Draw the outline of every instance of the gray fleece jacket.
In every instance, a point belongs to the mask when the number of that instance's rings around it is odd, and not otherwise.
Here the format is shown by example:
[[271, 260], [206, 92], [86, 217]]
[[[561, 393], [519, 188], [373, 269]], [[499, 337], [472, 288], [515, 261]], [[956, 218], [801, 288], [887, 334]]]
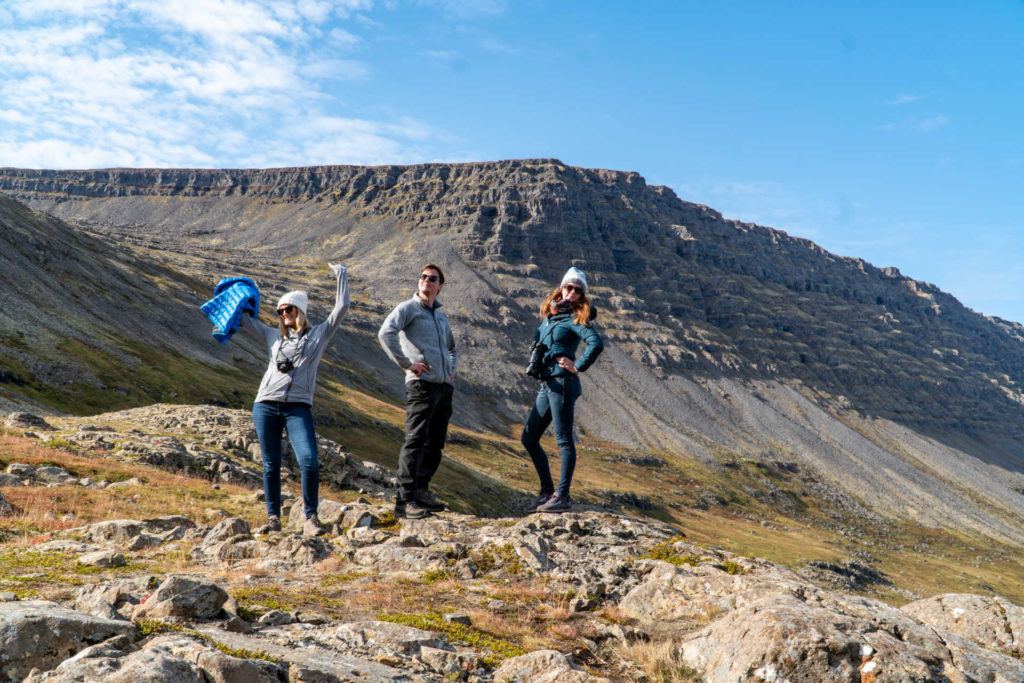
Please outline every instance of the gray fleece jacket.
[[[436, 299], [432, 308], [428, 308], [415, 294], [411, 299], [401, 302], [386, 318], [379, 331], [378, 340], [389, 357], [406, 372], [406, 384], [417, 379], [434, 383], [453, 382], [458, 356], [453, 335], [446, 315], [440, 310], [441, 304]], [[418, 378], [408, 367], [415, 362], [425, 362], [430, 368]]]
[[[337, 269], [338, 286], [335, 306], [325, 321], [310, 328], [301, 336], [290, 330], [288, 339], [282, 339], [278, 328], [269, 326], [249, 316], [244, 316], [248, 326], [262, 336], [267, 347], [270, 359], [254, 402], [274, 401], [312, 404], [318, 366], [328, 343], [339, 325], [341, 319], [349, 308], [350, 300], [345, 266]], [[294, 369], [287, 373], [280, 372], [277, 368], [277, 361], [289, 358], [294, 364]]]

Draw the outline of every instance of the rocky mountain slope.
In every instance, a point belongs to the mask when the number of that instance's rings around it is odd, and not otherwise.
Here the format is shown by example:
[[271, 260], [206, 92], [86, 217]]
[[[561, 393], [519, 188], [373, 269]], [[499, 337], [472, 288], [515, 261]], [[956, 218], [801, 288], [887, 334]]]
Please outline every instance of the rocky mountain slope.
[[246, 412], [214, 407], [160, 405], [83, 418], [9, 415], [0, 434], [0, 513], [7, 531], [0, 541], [0, 682], [145, 681], [441, 682], [760, 681], [1015, 681], [1024, 679], [1024, 609], [1002, 597], [956, 593], [916, 600], [899, 607], [851, 592], [886, 578], [850, 565], [805, 572], [695, 544], [669, 525], [593, 506], [560, 515], [480, 517], [446, 512], [426, 520], [394, 520], [388, 500], [389, 475], [322, 438], [326, 478], [319, 514], [327, 532], [317, 539], [301, 536], [302, 506], [286, 500], [292, 514], [284, 532], [268, 533], [256, 528], [261, 506], [254, 471], [259, 455]]
[[[0, 191], [89, 231], [115, 248], [129, 247], [189, 280], [194, 305], [201, 301], [219, 276], [241, 272], [254, 275], [269, 294], [308, 285], [322, 310], [330, 294], [323, 260], [345, 260], [351, 269], [358, 299], [342, 337], [329, 354], [339, 386], [397, 398], [401, 383], [376, 347], [372, 334], [388, 309], [411, 292], [412, 278], [423, 260], [438, 261], [450, 279], [443, 296], [465, 352], [456, 417], [461, 426], [507, 433], [526, 410], [532, 389], [519, 372], [539, 299], [570, 263], [588, 269], [609, 349], [585, 380], [585, 398], [577, 407], [585, 436], [717, 466], [745, 460], [790, 467], [828, 485], [854, 509], [1020, 545], [1024, 540], [1024, 464], [1020, 383], [1024, 362], [1020, 325], [978, 315], [934, 287], [855, 259], [839, 257], [776, 230], [724, 219], [710, 208], [681, 201], [668, 188], [648, 186], [638, 174], [573, 168], [551, 159], [476, 164], [247, 170], [150, 170], [44, 171], [0, 168]], [[146, 339], [170, 339], [143, 319], [137, 328]], [[244, 375], [256, 361], [243, 355], [226, 361]], [[18, 324], [0, 317], [6, 330]], [[349, 407], [346, 420], [360, 421]], [[248, 398], [241, 389], [234, 406]]]

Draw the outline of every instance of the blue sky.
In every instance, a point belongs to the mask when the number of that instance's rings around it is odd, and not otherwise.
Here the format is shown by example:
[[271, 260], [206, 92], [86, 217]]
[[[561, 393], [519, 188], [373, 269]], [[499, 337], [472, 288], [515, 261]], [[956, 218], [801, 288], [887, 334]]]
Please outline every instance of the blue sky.
[[640, 171], [651, 183], [671, 185], [683, 199], [705, 203], [728, 215], [810, 238], [827, 248], [934, 283], [981, 312], [1024, 322], [1024, 1], [980, 2], [633, 2], [521, 0], [5, 0], [0, 3], [0, 165], [63, 168], [154, 166], [246, 167], [338, 163], [404, 163], [554, 156], [575, 165]]

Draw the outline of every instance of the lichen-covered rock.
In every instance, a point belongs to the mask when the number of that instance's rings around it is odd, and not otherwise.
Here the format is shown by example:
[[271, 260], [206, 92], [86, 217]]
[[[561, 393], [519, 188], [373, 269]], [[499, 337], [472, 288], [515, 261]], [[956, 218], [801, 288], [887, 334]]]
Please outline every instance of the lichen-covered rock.
[[170, 576], [142, 603], [133, 612], [133, 619], [147, 619], [167, 617], [203, 620], [217, 617], [229, 596], [223, 588], [208, 580], [183, 576]]
[[287, 668], [263, 659], [247, 659], [228, 655], [203, 642], [188, 636], [171, 635], [156, 637], [145, 645], [145, 649], [165, 653], [192, 663], [202, 674], [206, 683], [279, 683], [286, 675]]
[[774, 593], [731, 610], [682, 642], [679, 649], [682, 661], [710, 681], [769, 680], [926, 682], [941, 680], [1024, 680], [1024, 663], [984, 650], [952, 635], [945, 636], [912, 620], [895, 608], [874, 600], [824, 594], [808, 596], [807, 601], [794, 594]]
[[6, 602], [0, 605], [0, 682], [21, 681], [32, 669], [49, 670], [85, 648], [119, 635], [134, 637], [138, 634], [135, 626], [126, 622], [83, 614], [60, 606], [53, 602], [34, 600], [30, 601]]
[[505, 660], [494, 672], [494, 683], [608, 683], [608, 679], [595, 677], [579, 669], [568, 656], [553, 650], [541, 650]]
[[122, 567], [126, 565], [126, 560], [123, 554], [119, 552], [111, 550], [98, 550], [80, 556], [77, 561], [79, 565], [88, 566], [93, 566], [103, 568], [109, 568]]
[[304, 538], [290, 535], [284, 537], [277, 545], [270, 547], [259, 564], [260, 567], [269, 568], [277, 568], [312, 565], [325, 559], [331, 555], [331, 548], [323, 538]]
[[53, 430], [53, 427], [43, 418], [37, 415], [26, 412], [14, 412], [9, 414], [5, 420], [4, 424], [6, 428], [14, 430]]
[[246, 521], [240, 518], [232, 517], [220, 521], [209, 531], [203, 539], [202, 545], [208, 546], [225, 541], [235, 536], [251, 537], [251, 533], [249, 525]]
[[322, 636], [336, 640], [351, 646], [398, 655], [410, 656], [418, 654], [423, 646], [441, 649], [450, 649], [446, 641], [434, 632], [388, 622], [376, 621], [363, 621], [342, 624]]
[[945, 594], [909, 603], [900, 609], [925, 624], [960, 636], [983, 647], [1024, 659], [1024, 609], [1002, 598], [967, 594]]
[[97, 616], [113, 619], [130, 619], [133, 610], [156, 585], [156, 577], [142, 576], [128, 579], [120, 579], [106, 583], [83, 586], [76, 592], [74, 606], [77, 611]]
[[171, 683], [207, 683], [200, 669], [191, 663], [159, 649], [145, 649], [130, 653], [114, 652], [98, 649], [84, 654], [89, 655], [68, 659], [52, 671], [29, 678], [24, 683], [78, 683], [98, 681], [105, 683]]
[[730, 573], [716, 565], [714, 556], [693, 554], [695, 565], [675, 565], [660, 561], [646, 561], [648, 572], [635, 587], [619, 602], [619, 607], [625, 614], [646, 622], [663, 625], [675, 622], [705, 623], [710, 618], [724, 611], [737, 608], [763, 598], [766, 593], [790, 593], [817, 590], [812, 584], [786, 569], [769, 563], [757, 563], [739, 573]]

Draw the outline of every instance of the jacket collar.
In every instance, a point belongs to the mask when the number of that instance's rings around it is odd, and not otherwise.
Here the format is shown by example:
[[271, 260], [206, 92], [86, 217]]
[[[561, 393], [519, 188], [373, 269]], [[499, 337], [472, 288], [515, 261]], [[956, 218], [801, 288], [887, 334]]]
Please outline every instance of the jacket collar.
[[417, 294], [413, 294], [412, 300], [418, 303], [422, 307], [427, 310], [436, 310], [442, 306], [441, 302], [440, 302], [436, 297], [432, 308], [427, 306], [423, 301]]

